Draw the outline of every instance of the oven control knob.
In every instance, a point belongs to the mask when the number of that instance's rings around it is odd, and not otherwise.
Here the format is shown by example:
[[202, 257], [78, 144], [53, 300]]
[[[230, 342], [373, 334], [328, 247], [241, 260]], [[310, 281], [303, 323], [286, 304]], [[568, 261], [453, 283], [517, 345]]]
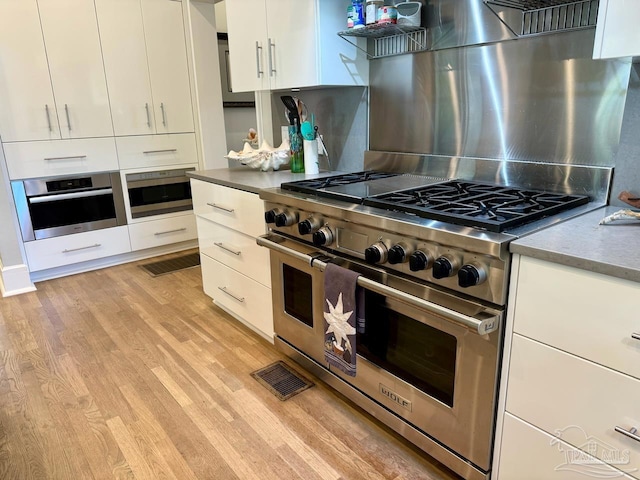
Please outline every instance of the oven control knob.
[[330, 228], [325, 226], [319, 230], [313, 233], [312, 239], [314, 245], [319, 246], [327, 246], [333, 243], [334, 239], [333, 233]]
[[410, 270], [415, 272], [428, 269], [432, 266], [433, 260], [430, 255], [422, 251], [418, 250], [411, 255], [409, 259], [409, 266]]
[[271, 224], [275, 223], [276, 219], [276, 217], [280, 212], [281, 214], [281, 209], [272, 209], [270, 210], [265, 212], [264, 216], [266, 224]]
[[388, 262], [391, 264], [397, 264], [406, 262], [408, 259], [408, 247], [403, 244], [397, 244], [393, 246], [388, 250]]
[[298, 221], [298, 214], [287, 210], [285, 210], [275, 216], [275, 223], [276, 227], [283, 227], [290, 226], [294, 224]]
[[454, 275], [457, 266], [455, 261], [450, 258], [445, 256], [441, 256], [434, 261], [433, 266], [432, 273], [434, 278], [438, 279], [450, 277]]
[[305, 220], [301, 221], [298, 225], [298, 230], [301, 235], [306, 235], [310, 234], [319, 230], [322, 225], [321, 219], [317, 219], [313, 217], [310, 217]]
[[381, 242], [379, 242], [367, 248], [364, 253], [366, 261], [371, 264], [379, 264], [387, 262], [387, 247]]
[[486, 271], [481, 267], [474, 265], [471, 264], [462, 266], [458, 272], [458, 283], [460, 287], [466, 288], [478, 285], [482, 283], [486, 280], [487, 276]]

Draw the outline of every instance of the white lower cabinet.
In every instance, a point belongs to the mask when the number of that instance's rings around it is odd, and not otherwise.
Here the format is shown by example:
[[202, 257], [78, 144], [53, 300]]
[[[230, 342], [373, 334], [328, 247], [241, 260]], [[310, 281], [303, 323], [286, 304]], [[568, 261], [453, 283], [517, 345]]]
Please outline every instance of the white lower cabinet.
[[498, 478], [506, 480], [583, 480], [591, 478], [619, 478], [632, 480], [632, 477], [574, 447], [513, 415], [506, 413], [504, 419], [502, 434], [502, 450]]
[[637, 283], [514, 254], [512, 286], [509, 299], [496, 442], [494, 477], [501, 480], [524, 479], [640, 478], [640, 369], [640, 318], [636, 313], [640, 287]]
[[153, 220], [128, 225], [132, 251], [134, 251], [197, 239], [196, 220], [194, 214], [190, 213], [189, 214]]
[[213, 298], [214, 302], [244, 321], [255, 330], [269, 338], [273, 338], [273, 318], [271, 306], [271, 289], [203, 254], [201, 258], [204, 290], [206, 294]]
[[38, 271], [101, 258], [130, 252], [131, 248], [127, 226], [116, 227], [28, 242], [24, 244], [30, 271]]
[[219, 305], [262, 336], [272, 342], [274, 334], [271, 289], [270, 265], [268, 251], [256, 245], [256, 237], [264, 233], [264, 205], [257, 194], [248, 192], [195, 179], [191, 179], [193, 201], [196, 218], [200, 251], [204, 291]]

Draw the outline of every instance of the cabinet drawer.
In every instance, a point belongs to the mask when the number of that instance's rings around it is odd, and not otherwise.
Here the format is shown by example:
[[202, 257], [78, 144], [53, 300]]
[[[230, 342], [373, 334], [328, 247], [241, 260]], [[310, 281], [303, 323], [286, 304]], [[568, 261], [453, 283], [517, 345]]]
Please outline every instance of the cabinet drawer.
[[213, 259], [205, 255], [201, 255], [201, 263], [204, 291], [218, 304], [231, 312], [249, 326], [269, 339], [273, 339], [273, 319], [271, 293], [270, 289]]
[[264, 211], [264, 204], [257, 194], [247, 192], [206, 182], [191, 179], [192, 193], [195, 214], [202, 217], [243, 233], [250, 236], [256, 237], [265, 233]]
[[200, 252], [209, 256], [222, 263], [270, 288], [271, 284], [269, 253], [268, 249], [258, 246], [254, 237], [250, 237], [200, 217], [197, 217], [197, 223]]
[[[583, 480], [591, 478], [621, 478], [630, 480], [632, 478], [613, 467], [591, 457], [585, 456], [580, 452], [564, 442], [511, 415], [506, 412], [503, 426], [499, 468], [497, 480]], [[626, 465], [620, 465], [624, 471]]]
[[640, 469], [640, 443], [616, 431], [615, 426], [628, 430], [640, 427], [640, 381], [636, 379], [534, 341], [516, 334], [513, 338], [510, 365], [506, 410], [552, 434], [558, 433], [564, 441], [581, 449], [590, 449], [595, 438], [598, 447], [595, 456], [603, 460], [614, 458], [617, 451], [621, 455], [627, 452], [628, 462], [624, 467]]
[[13, 143], [4, 144], [5, 155], [10, 179], [20, 179], [94, 172], [115, 171], [119, 169], [114, 138], [93, 138], [89, 139], [58, 140], [35, 142]]
[[197, 163], [197, 156], [195, 138], [195, 134], [169, 134], [165, 135], [154, 135], [123, 137], [116, 138], [116, 143], [121, 169], [125, 169], [177, 165]]
[[521, 334], [636, 377], [640, 379], [640, 340], [633, 339], [632, 334], [640, 334], [640, 316], [633, 313], [637, 311], [640, 294], [640, 284], [525, 257], [521, 257], [515, 306], [514, 331]]
[[131, 247], [133, 251], [186, 241], [197, 238], [197, 233], [195, 217], [191, 212], [189, 214], [137, 223], [128, 225], [131, 243]]
[[96, 259], [126, 253], [131, 251], [127, 226], [117, 227], [86, 232], [30, 242], [24, 244], [30, 271], [37, 271]]

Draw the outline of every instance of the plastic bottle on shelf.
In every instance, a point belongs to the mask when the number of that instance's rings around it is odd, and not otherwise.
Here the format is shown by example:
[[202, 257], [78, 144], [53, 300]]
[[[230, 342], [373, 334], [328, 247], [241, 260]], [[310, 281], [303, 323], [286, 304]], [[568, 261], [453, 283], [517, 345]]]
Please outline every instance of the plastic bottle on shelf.
[[[365, 7], [364, 0], [352, 0], [351, 12], [352, 24], [352, 28], [356, 29], [359, 28], [363, 28], [365, 25]], [[348, 24], [350, 23], [348, 20]]]

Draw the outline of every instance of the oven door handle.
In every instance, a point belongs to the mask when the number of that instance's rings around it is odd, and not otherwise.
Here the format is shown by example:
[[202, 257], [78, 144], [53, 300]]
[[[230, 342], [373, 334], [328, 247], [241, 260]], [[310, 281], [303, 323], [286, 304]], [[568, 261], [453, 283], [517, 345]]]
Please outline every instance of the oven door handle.
[[[403, 302], [438, 315], [467, 328], [480, 335], [488, 334], [498, 330], [500, 323], [500, 315], [489, 315], [485, 318], [480, 319], [465, 315], [456, 311], [403, 292], [360, 275], [357, 280], [357, 284], [362, 287], [386, 296]], [[323, 272], [328, 264], [321, 260], [289, 248], [273, 241], [271, 235], [268, 234], [257, 238], [257, 244], [283, 254], [300, 260]]]
[[53, 194], [44, 196], [32, 197], [29, 198], [29, 203], [34, 204], [39, 203], [43, 203], [52, 202], [69, 199], [76, 199], [80, 198], [93, 197], [103, 195], [108, 195], [113, 193], [113, 191], [110, 187], [106, 189], [94, 190], [70, 193]]

